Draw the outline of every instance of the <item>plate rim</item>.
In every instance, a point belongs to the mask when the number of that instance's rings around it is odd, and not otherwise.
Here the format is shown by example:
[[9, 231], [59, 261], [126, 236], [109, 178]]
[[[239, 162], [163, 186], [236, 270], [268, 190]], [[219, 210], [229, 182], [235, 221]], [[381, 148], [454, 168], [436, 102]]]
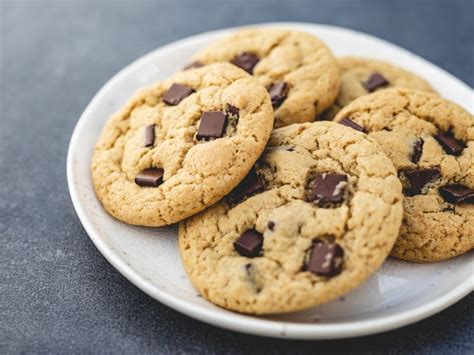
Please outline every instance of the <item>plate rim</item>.
[[410, 55], [421, 61], [426, 65], [433, 67], [447, 75], [472, 92], [471, 88], [462, 81], [442, 68], [405, 49], [385, 40], [366, 33], [342, 27], [322, 24], [302, 22], [268, 22], [232, 27], [204, 32], [178, 40], [152, 50], [124, 67], [110, 78], [97, 92], [85, 108], [75, 126], [69, 143], [67, 157], [67, 181], [71, 199], [77, 215], [87, 234], [99, 251], [113, 267], [129, 281], [152, 298], [179, 312], [198, 320], [219, 327], [248, 334], [272, 337], [313, 340], [318, 339], [331, 339], [355, 337], [383, 332], [416, 322], [439, 312], [453, 304], [474, 290], [474, 275], [468, 278], [443, 296], [439, 297], [428, 303], [393, 315], [378, 317], [360, 321], [352, 321], [348, 323], [330, 324], [309, 324], [289, 323], [273, 320], [263, 319], [251, 316], [230, 312], [225, 314], [210, 312], [185, 299], [176, 298], [161, 289], [154, 287], [130, 265], [125, 262], [99, 235], [94, 226], [89, 220], [81, 203], [76, 188], [76, 180], [73, 172], [75, 147], [79, 146], [76, 142], [82, 126], [88, 113], [109, 87], [125, 73], [140, 65], [158, 51], [187, 45], [187, 42], [202, 37], [219, 34], [242, 28], [258, 26], [307, 27], [350, 33], [373, 41], [377, 41]]

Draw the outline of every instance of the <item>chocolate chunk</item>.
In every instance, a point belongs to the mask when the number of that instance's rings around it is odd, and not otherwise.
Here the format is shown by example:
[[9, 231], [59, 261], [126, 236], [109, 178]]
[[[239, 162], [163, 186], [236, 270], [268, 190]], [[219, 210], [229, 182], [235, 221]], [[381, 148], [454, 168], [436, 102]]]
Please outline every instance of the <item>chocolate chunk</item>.
[[226, 106], [225, 113], [228, 118], [239, 119], [239, 117], [240, 109], [230, 104], [227, 104]]
[[434, 138], [438, 141], [443, 148], [446, 153], [448, 154], [457, 156], [461, 154], [464, 148], [464, 144], [460, 141], [456, 140], [452, 134], [448, 132], [438, 132]]
[[405, 193], [409, 196], [418, 195], [416, 194], [421, 194], [423, 188], [429, 183], [433, 181], [438, 178], [439, 178], [440, 174], [440, 170], [437, 168], [433, 168], [429, 169], [425, 169], [411, 170], [403, 172], [403, 174], [407, 181], [409, 186]]
[[265, 187], [263, 179], [259, 176], [253, 167], [248, 174], [238, 186], [232, 191], [231, 196], [231, 200], [235, 202], [239, 202], [243, 200], [243, 199], [264, 191]]
[[194, 68], [199, 68], [204, 66], [204, 64], [199, 61], [195, 61], [193, 62], [188, 64], [182, 69], [185, 70], [186, 70]]
[[458, 184], [454, 184], [450, 185], [446, 185], [439, 188], [439, 192], [445, 201], [451, 203], [455, 204], [464, 203], [474, 204], [474, 190], [466, 186]]
[[364, 85], [367, 90], [367, 91], [372, 92], [379, 88], [386, 86], [389, 84], [388, 80], [381, 75], [380, 73], [376, 72], [372, 73], [368, 80], [364, 82]]
[[196, 91], [187, 86], [180, 84], [174, 83], [163, 96], [163, 101], [169, 105], [178, 105], [183, 99], [192, 94], [192, 93]]
[[243, 233], [242, 235], [234, 244], [235, 249], [240, 255], [253, 258], [259, 255], [263, 245], [263, 235], [258, 232], [254, 229], [250, 229]]
[[256, 64], [260, 61], [260, 57], [254, 53], [244, 52], [240, 54], [235, 56], [231, 62], [233, 64], [239, 67], [244, 70], [250, 74], [253, 74], [253, 70]]
[[365, 128], [359, 125], [350, 119], [351, 118], [344, 117], [338, 122], [341, 124], [354, 129], [361, 132], [365, 133], [367, 132]]
[[270, 95], [272, 104], [275, 108], [279, 107], [287, 97], [289, 91], [289, 87], [287, 83], [285, 82], [275, 82], [269, 87], [268, 91]]
[[269, 230], [273, 231], [274, 229], [275, 223], [272, 221], [268, 221], [267, 226]]
[[246, 272], [247, 276], [251, 276], [251, 271], [253, 267], [254, 266], [250, 263], [248, 263], [244, 265]]
[[419, 161], [422, 155], [424, 142], [421, 138], [415, 142], [413, 146], [413, 149], [411, 157], [411, 162], [414, 162], [412, 163], [417, 164]]
[[326, 243], [319, 239], [317, 239], [313, 245], [309, 259], [306, 264], [305, 270], [320, 276], [325, 276], [330, 277], [338, 275], [342, 271], [344, 251], [340, 245], [336, 243]]
[[145, 147], [149, 147], [154, 145], [155, 135], [155, 125], [149, 125], [146, 127], [145, 138]]
[[312, 184], [312, 188], [310, 198], [311, 201], [316, 202], [322, 205], [330, 203], [338, 203], [342, 201], [344, 197], [345, 187], [347, 184], [348, 179], [346, 175], [334, 173], [326, 173], [322, 174], [316, 174], [310, 184]]
[[201, 117], [198, 132], [196, 138], [199, 140], [203, 140], [211, 138], [219, 138], [223, 136], [227, 121], [226, 115], [222, 112], [204, 112]]
[[135, 183], [140, 186], [144, 186], [155, 187], [159, 186], [163, 181], [163, 177], [164, 171], [162, 168], [149, 168], [144, 170], [135, 177]]

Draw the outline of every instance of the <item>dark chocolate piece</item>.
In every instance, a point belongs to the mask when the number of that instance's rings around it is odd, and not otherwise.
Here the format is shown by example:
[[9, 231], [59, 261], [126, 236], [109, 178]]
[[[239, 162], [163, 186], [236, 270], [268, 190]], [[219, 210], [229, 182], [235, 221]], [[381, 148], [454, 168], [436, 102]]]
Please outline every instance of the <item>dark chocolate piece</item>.
[[429, 183], [439, 178], [440, 174], [440, 170], [437, 168], [433, 168], [429, 169], [421, 169], [404, 171], [403, 174], [407, 181], [409, 186], [405, 193], [409, 196], [417, 195], [422, 193], [422, 189]]
[[345, 187], [347, 183], [348, 179], [346, 175], [334, 173], [326, 173], [322, 174], [316, 174], [312, 182], [312, 188], [310, 196], [310, 200], [322, 205], [330, 203], [338, 203], [342, 201], [344, 197]]
[[268, 221], [267, 225], [268, 229], [272, 231], [274, 230], [275, 222], [271, 221]]
[[414, 143], [411, 158], [411, 162], [414, 162], [412, 163], [417, 164], [419, 161], [422, 155], [424, 142], [423, 139], [420, 138]]
[[163, 177], [164, 171], [162, 168], [148, 168], [139, 173], [135, 178], [135, 183], [140, 186], [156, 187], [160, 185], [163, 181]]
[[466, 203], [470, 204], [474, 204], [474, 190], [466, 186], [458, 184], [454, 184], [450, 185], [446, 185], [439, 188], [439, 192], [445, 201], [453, 204]]
[[174, 83], [163, 96], [163, 101], [169, 105], [178, 105], [183, 99], [192, 94], [195, 90], [187, 86], [180, 84]]
[[211, 138], [219, 138], [223, 136], [227, 121], [226, 115], [222, 112], [204, 112], [201, 117], [198, 132], [196, 138], [199, 140], [203, 140]]
[[342, 271], [344, 251], [340, 245], [334, 242], [326, 243], [319, 239], [317, 239], [314, 243], [312, 247], [311, 253], [305, 267], [305, 270], [320, 276], [332, 277], [338, 275]]
[[226, 106], [225, 113], [228, 118], [239, 119], [240, 109], [230, 104], [227, 104]]
[[253, 167], [248, 174], [238, 186], [232, 191], [231, 196], [232, 201], [239, 202], [243, 200], [243, 199], [264, 191], [265, 187], [263, 179], [259, 176]]
[[460, 141], [456, 140], [452, 134], [448, 132], [438, 132], [434, 138], [438, 141], [443, 148], [446, 153], [452, 155], [459, 156], [462, 152], [464, 148], [464, 144]]
[[244, 70], [250, 74], [253, 74], [253, 70], [256, 64], [260, 61], [260, 57], [254, 53], [244, 52], [240, 54], [235, 56], [231, 62], [233, 64], [239, 67]]
[[283, 82], [279, 81], [281, 82], [276, 82], [271, 85], [268, 90], [269, 94], [270, 94], [271, 100], [273, 107], [277, 108], [278, 107], [282, 104], [287, 97], [289, 91], [289, 87], [287, 83]]
[[366, 129], [350, 119], [351, 118], [344, 117], [338, 122], [341, 124], [354, 129], [361, 132], [366, 133], [367, 133]]
[[145, 147], [149, 147], [154, 145], [155, 137], [155, 125], [148, 125], [147, 127], [146, 125], [145, 140]]
[[263, 245], [263, 235], [258, 232], [254, 229], [250, 229], [245, 232], [242, 235], [238, 240], [234, 242], [234, 248], [240, 255], [252, 258], [259, 255]]
[[251, 263], [248, 263], [244, 265], [246, 272], [247, 276], [249, 276], [250, 278], [253, 266]]
[[378, 89], [379, 88], [387, 86], [389, 84], [388, 80], [379, 73], [375, 72], [371, 74], [371, 75], [368, 79], [368, 80], [364, 82], [364, 85], [368, 92], [372, 92]]

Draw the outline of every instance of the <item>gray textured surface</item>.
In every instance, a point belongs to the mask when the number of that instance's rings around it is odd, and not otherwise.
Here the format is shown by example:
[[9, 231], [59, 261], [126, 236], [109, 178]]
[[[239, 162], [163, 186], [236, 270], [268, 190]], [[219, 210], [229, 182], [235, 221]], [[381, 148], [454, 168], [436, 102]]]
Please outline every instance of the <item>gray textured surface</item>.
[[256, 1], [245, 5], [236, 1], [102, 1], [92, 2], [68, 1], [0, 1], [0, 66], [0, 233], [2, 245], [0, 251], [0, 352], [125, 352], [199, 353], [262, 352], [325, 352], [332, 351], [472, 353], [474, 334], [473, 314], [474, 296], [470, 296], [440, 314], [402, 329], [379, 335], [349, 340], [318, 342], [302, 342], [268, 339], [238, 334], [213, 327], [182, 315], [156, 302], [134, 287], [112, 268], [90, 242], [73, 209], [67, 189], [65, 168], [67, 145], [75, 123], [88, 102], [105, 81], [125, 65], [156, 47], [199, 32], [241, 24], [283, 20], [327, 23], [365, 31], [398, 44], [441, 66], [473, 87], [474, 81], [474, 52], [473, 25], [474, 1], [352, 1]]

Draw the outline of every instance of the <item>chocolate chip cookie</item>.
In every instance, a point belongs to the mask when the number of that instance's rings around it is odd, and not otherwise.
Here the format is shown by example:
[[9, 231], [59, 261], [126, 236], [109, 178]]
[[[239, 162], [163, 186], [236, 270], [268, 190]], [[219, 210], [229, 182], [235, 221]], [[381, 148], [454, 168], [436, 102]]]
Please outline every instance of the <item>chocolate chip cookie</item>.
[[446, 259], [466, 252], [474, 247], [474, 116], [459, 106], [434, 94], [406, 89], [388, 89], [359, 98], [340, 111], [334, 120], [355, 130], [366, 132], [369, 137], [375, 140], [394, 163], [404, 187], [404, 218], [399, 236], [392, 252], [393, 256], [410, 261], [427, 262]]
[[131, 224], [150, 226], [161, 226], [177, 222], [210, 206], [230, 192], [246, 175], [265, 147], [273, 127], [273, 110], [267, 90], [254, 78], [241, 69], [225, 62], [190, 71], [178, 73], [167, 80], [137, 93], [122, 110], [109, 119], [97, 143], [92, 160], [92, 178], [98, 198], [109, 213], [116, 218]]
[[244, 181], [222, 202], [180, 224], [179, 233], [179, 247], [186, 271], [194, 285], [205, 298], [220, 306], [244, 313], [263, 314], [295, 311], [311, 307], [343, 295], [361, 283], [379, 267], [389, 253], [397, 236], [402, 218], [402, 187], [393, 164], [380, 149], [363, 134], [332, 122], [300, 123], [274, 130], [264, 153]]
[[339, 88], [339, 75], [336, 61], [327, 47], [317, 38], [307, 33], [273, 28], [252, 28], [238, 31], [213, 43], [195, 55], [187, 68], [193, 68], [216, 62], [230, 62], [245, 70], [259, 80], [269, 91], [275, 112], [275, 126], [279, 127], [295, 123], [313, 121], [316, 115], [323, 111], [331, 105], [335, 99]]
[[339, 110], [357, 98], [380, 89], [391, 88], [407, 88], [431, 92], [434, 91], [426, 81], [413, 73], [394, 65], [383, 61], [349, 56], [337, 59], [341, 75], [340, 89], [336, 100], [332, 106], [319, 117], [321, 119], [333, 119]]

